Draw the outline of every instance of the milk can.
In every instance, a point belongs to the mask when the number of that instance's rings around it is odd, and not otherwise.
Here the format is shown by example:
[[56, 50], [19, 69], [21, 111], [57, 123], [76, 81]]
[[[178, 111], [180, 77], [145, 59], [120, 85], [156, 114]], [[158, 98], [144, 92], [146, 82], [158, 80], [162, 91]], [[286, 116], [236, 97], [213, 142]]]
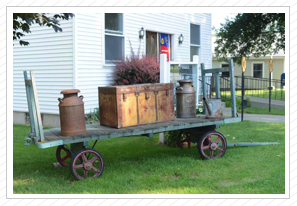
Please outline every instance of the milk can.
[[84, 134], [86, 133], [86, 126], [85, 121], [84, 106], [83, 97], [82, 95], [78, 97], [77, 94], [81, 91], [77, 89], [74, 89], [70, 90], [64, 90], [60, 93], [64, 95], [63, 99], [59, 98], [58, 99], [60, 103], [59, 104], [60, 119], [61, 127], [61, 135], [64, 136], [72, 136]]
[[178, 81], [180, 85], [181, 86], [176, 87], [176, 108], [177, 118], [189, 118], [196, 117], [196, 95], [195, 88], [190, 84], [194, 81], [192, 80], [180, 80]]

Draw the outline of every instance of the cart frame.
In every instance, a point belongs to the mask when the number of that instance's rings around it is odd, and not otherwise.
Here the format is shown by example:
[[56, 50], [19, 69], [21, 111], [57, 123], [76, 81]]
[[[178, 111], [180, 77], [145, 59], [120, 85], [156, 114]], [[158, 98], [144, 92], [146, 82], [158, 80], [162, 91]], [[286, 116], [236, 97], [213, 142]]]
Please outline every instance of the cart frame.
[[[203, 97], [206, 97], [206, 86], [205, 75], [212, 72], [215, 76], [215, 84], [216, 98], [220, 98], [220, 91], [219, 74], [220, 72], [229, 71], [230, 76], [231, 100], [232, 117], [224, 117], [220, 119], [205, 119], [205, 115], [199, 115], [195, 118], [176, 118], [176, 120], [165, 122], [154, 123], [145, 125], [140, 125], [118, 129], [99, 125], [99, 123], [86, 125], [87, 133], [82, 135], [67, 137], [61, 136], [60, 128], [56, 128], [45, 130], [43, 129], [39, 107], [35, 81], [34, 72], [30, 70], [30, 79], [28, 76], [28, 72], [24, 70], [24, 78], [26, 90], [29, 114], [30, 116], [30, 127], [29, 138], [25, 137], [25, 145], [35, 144], [38, 148], [43, 149], [53, 147], [57, 147], [69, 144], [71, 148], [68, 150], [70, 158], [74, 159], [74, 155], [81, 155], [84, 149], [88, 146], [88, 142], [91, 141], [96, 140], [92, 148], [89, 152], [95, 151], [94, 154], [97, 155], [98, 159], [103, 162], [103, 158], [101, 157], [100, 153], [94, 150], [93, 149], [98, 140], [102, 139], [138, 135], [147, 136], [151, 138], [154, 133], [158, 133], [176, 130], [180, 130], [180, 132], [189, 133], [193, 135], [194, 139], [188, 140], [188, 142], [198, 142], [202, 135], [212, 130], [222, 124], [240, 122], [240, 117], [237, 116], [236, 109], [235, 90], [234, 75], [233, 60], [229, 59], [229, 67], [222, 68], [206, 69], [204, 63], [201, 64], [202, 85], [203, 91]], [[73, 172], [73, 167], [71, 170], [76, 179], [85, 179], [83, 178], [77, 178]], [[226, 150], [227, 144], [225, 139], [225, 148]], [[223, 136], [219, 133], [217, 133], [218, 136]], [[203, 104], [204, 110], [205, 112], [205, 104]], [[91, 164], [86, 166], [92, 167]], [[101, 175], [102, 172], [96, 177]]]

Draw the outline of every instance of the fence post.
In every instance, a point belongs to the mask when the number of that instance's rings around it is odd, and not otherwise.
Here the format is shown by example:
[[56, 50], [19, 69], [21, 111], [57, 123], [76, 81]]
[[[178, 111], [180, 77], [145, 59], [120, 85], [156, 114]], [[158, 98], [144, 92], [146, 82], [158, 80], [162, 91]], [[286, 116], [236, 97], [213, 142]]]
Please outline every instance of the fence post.
[[[161, 54], [160, 57], [160, 83], [169, 83], [170, 81], [170, 68], [167, 67], [169, 67], [167, 61], [167, 55], [165, 54]], [[159, 141], [160, 143], [165, 144], [165, 133], [163, 132], [161, 133], [159, 133]], [[169, 75], [169, 80], [168, 78]]]
[[[160, 57], [160, 83], [169, 83], [170, 80], [168, 80], [168, 70], [167, 55], [165, 54], [161, 54]], [[170, 76], [170, 72], [169, 70], [169, 74]]]
[[236, 117], [237, 112], [236, 109], [236, 100], [235, 89], [234, 74], [233, 59], [230, 59], [229, 62], [229, 68], [230, 82], [231, 98], [231, 105], [232, 117]]
[[[206, 88], [205, 73], [203, 71], [205, 70], [205, 66], [204, 63], [201, 63], [201, 69], [202, 83], [202, 90], [203, 96], [201, 97], [206, 98]], [[205, 103], [203, 100], [203, 114], [205, 114]]]
[[198, 105], [198, 101], [199, 87], [199, 57], [198, 55], [194, 55], [193, 58], [193, 63], [196, 63], [196, 76], [197, 74], [196, 79], [197, 84], [196, 99], [196, 105]]

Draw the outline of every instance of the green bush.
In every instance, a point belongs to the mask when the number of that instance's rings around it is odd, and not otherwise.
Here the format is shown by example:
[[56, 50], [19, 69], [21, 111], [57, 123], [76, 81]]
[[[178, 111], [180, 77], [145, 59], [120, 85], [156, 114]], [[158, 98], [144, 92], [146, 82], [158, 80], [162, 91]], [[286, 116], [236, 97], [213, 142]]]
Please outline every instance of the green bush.
[[[227, 97], [223, 97], [222, 96], [221, 101], [226, 103], [226, 107], [231, 107], [231, 97], [229, 96], [225, 96]], [[241, 97], [236, 97], [236, 107], [241, 107]], [[244, 98], [247, 102], [247, 106], [248, 108], [251, 107], [251, 102], [249, 98]]]
[[179, 130], [173, 130], [175, 131], [170, 131], [165, 133], [165, 143], [167, 146], [174, 147], [178, 147], [176, 139], [177, 137], [177, 133], [178, 135]]
[[94, 111], [92, 111], [84, 116], [86, 117], [85, 118], [86, 124], [98, 123], [100, 119], [99, 108], [95, 108]]

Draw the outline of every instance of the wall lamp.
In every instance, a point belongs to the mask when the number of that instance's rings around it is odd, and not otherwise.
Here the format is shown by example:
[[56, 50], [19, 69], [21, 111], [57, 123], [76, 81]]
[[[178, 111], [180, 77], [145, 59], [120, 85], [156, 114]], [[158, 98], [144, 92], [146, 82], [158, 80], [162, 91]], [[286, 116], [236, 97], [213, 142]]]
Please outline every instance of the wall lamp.
[[179, 44], [183, 44], [182, 43], [184, 39], [182, 34], [178, 37], [179, 43]]
[[144, 35], [144, 31], [143, 26], [140, 31], [139, 29], [139, 39], [143, 39]]

